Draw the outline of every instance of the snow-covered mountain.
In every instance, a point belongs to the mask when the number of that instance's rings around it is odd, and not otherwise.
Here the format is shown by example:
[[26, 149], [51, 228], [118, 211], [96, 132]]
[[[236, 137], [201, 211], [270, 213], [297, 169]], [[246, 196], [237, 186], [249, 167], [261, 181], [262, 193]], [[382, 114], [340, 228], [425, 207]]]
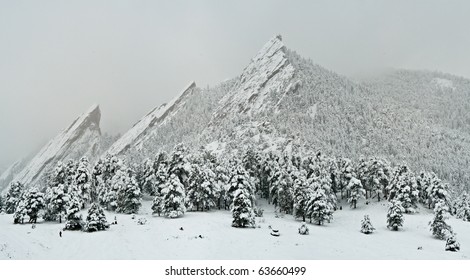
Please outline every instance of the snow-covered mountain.
[[155, 131], [157, 127], [161, 125], [178, 112], [179, 108], [183, 105], [187, 97], [197, 90], [196, 83], [192, 81], [181, 93], [169, 102], [161, 105], [155, 108], [146, 115], [140, 120], [129, 130], [116, 141], [107, 151], [108, 154], [119, 155], [134, 150], [139, 150], [142, 146]]
[[47, 144], [30, 160], [26, 163], [14, 165], [2, 174], [2, 187], [6, 188], [11, 181], [19, 181], [28, 186], [39, 184], [43, 184], [44, 176], [58, 161], [64, 161], [68, 159], [78, 159], [84, 155], [92, 159], [96, 157], [100, 151], [101, 133], [99, 124], [100, 124], [101, 113], [98, 105], [94, 105], [74, 121], [70, 126], [55, 137]]
[[176, 143], [183, 142], [194, 148], [204, 146], [218, 152], [233, 152], [253, 145], [263, 149], [318, 150], [337, 156], [344, 156], [356, 160], [362, 156], [382, 156], [394, 163], [406, 162], [416, 171], [424, 169], [436, 172], [441, 177], [458, 186], [468, 185], [470, 181], [468, 173], [470, 142], [469, 98], [470, 80], [442, 73], [407, 71], [397, 71], [363, 82], [356, 82], [326, 69], [299, 55], [285, 46], [281, 36], [275, 36], [265, 44], [239, 76], [213, 87], [200, 89], [193, 83], [172, 101], [157, 108], [143, 118], [107, 151], [112, 154], [123, 154], [140, 159], [153, 156], [161, 149], [170, 150]]

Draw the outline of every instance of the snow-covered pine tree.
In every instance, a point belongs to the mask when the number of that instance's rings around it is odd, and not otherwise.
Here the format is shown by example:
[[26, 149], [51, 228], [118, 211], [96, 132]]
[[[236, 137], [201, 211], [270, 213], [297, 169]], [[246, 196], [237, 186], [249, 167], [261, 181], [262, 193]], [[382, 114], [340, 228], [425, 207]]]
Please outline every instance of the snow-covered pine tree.
[[367, 159], [363, 157], [362, 156], [356, 164], [355, 171], [356, 176], [355, 178], [360, 181], [361, 185], [364, 190], [364, 194], [366, 199], [368, 199], [368, 193], [371, 192], [370, 186], [366, 183], [369, 177], [369, 164]]
[[384, 189], [388, 186], [390, 178], [390, 170], [389, 163], [385, 160], [378, 158], [372, 158], [367, 161], [367, 177], [363, 179], [367, 186], [366, 187], [370, 192], [370, 197], [377, 197], [379, 202], [384, 193]]
[[241, 187], [237, 188], [234, 194], [234, 198], [231, 207], [232, 215], [233, 219], [232, 223], [232, 227], [255, 227], [255, 214], [253, 208], [254, 206], [252, 202], [250, 191], [249, 189], [243, 186], [239, 186]]
[[19, 223], [23, 224], [25, 219], [27, 216], [27, 211], [25, 205], [26, 201], [24, 199], [20, 199], [17, 204], [15, 208], [15, 212], [13, 214], [14, 224], [19, 224]]
[[361, 181], [353, 177], [350, 181], [347, 187], [347, 189], [349, 193], [348, 203], [350, 203], [350, 207], [355, 209], [357, 207], [357, 203], [359, 199], [364, 197], [365, 191], [363, 188]]
[[202, 211], [208, 210], [213, 207], [216, 207], [219, 196], [220, 191], [216, 182], [216, 177], [214, 173], [208, 166], [204, 165], [200, 167], [197, 163], [192, 165], [192, 171], [190, 177], [188, 181], [189, 185], [189, 190], [187, 194], [187, 198], [190, 202], [190, 205], [195, 206], [197, 211], [201, 210]]
[[14, 221], [15, 223], [19, 222], [23, 223], [23, 219], [25, 218], [25, 214], [29, 216], [29, 223], [36, 223], [39, 215], [39, 211], [45, 207], [44, 194], [40, 192], [37, 188], [33, 187], [25, 191], [22, 196], [19, 202], [16, 210], [14, 216]]
[[153, 210], [153, 214], [158, 214], [159, 217], [163, 212], [164, 210], [164, 198], [162, 193], [159, 193], [154, 197], [151, 209]]
[[105, 208], [107, 210], [111, 211], [115, 211], [118, 207], [118, 196], [119, 190], [125, 186], [127, 177], [126, 170], [120, 169], [118, 169], [112, 178], [109, 182], [109, 184], [106, 189], [104, 196], [102, 196], [102, 204]]
[[46, 189], [45, 202], [46, 207], [44, 215], [44, 219], [47, 221], [56, 221], [62, 223], [63, 218], [65, 217], [67, 208], [67, 204], [70, 199], [70, 195], [65, 192], [65, 188], [64, 184], [60, 184], [56, 186], [50, 186]]
[[361, 222], [361, 232], [365, 234], [369, 234], [373, 232], [375, 229], [371, 223], [369, 216], [370, 215], [364, 215], [364, 217], [362, 221]]
[[77, 196], [72, 196], [72, 198], [68, 201], [67, 205], [66, 216], [66, 223], [64, 229], [65, 230], [81, 230], [82, 228], [82, 218], [79, 214], [82, 204], [80, 200]]
[[142, 181], [143, 191], [152, 196], [155, 196], [156, 192], [155, 187], [155, 175], [156, 171], [154, 168], [154, 162], [148, 158], [146, 158], [142, 164]]
[[344, 197], [344, 192], [349, 184], [350, 181], [355, 175], [352, 163], [350, 159], [346, 158], [340, 158], [337, 165], [338, 165], [338, 190], [340, 191], [342, 200]]
[[292, 168], [296, 168], [287, 163], [283, 162], [285, 163], [281, 166], [280, 173], [278, 179], [275, 184], [272, 188], [271, 196], [273, 204], [278, 207], [280, 212], [284, 212], [287, 214], [293, 213], [292, 212], [294, 200], [293, 193], [293, 187]]
[[255, 201], [254, 192], [254, 188], [248, 174], [245, 170], [241, 164], [233, 163], [235, 167], [231, 172], [231, 178], [229, 183], [229, 187], [226, 193], [226, 201], [232, 204], [236, 191], [241, 188], [245, 188], [248, 192], [250, 196], [249, 197], [252, 202], [253, 207]]
[[92, 204], [88, 212], [86, 219], [85, 227], [85, 231], [92, 232], [97, 231], [104, 230], [108, 227], [107, 223], [106, 216], [105, 216], [103, 208], [101, 207], [96, 203], [92, 203]]
[[452, 233], [451, 227], [444, 221], [449, 218], [448, 217], [449, 213], [449, 208], [446, 203], [445, 201], [441, 200], [435, 202], [434, 212], [434, 216], [433, 220], [429, 222], [430, 228], [432, 235], [439, 239], [445, 239], [448, 235]]
[[16, 181], [17, 182], [12, 182], [8, 191], [5, 198], [5, 204], [4, 209], [5, 207], [5, 213], [9, 214], [13, 214], [14, 213], [20, 199], [21, 199], [24, 188], [24, 187], [20, 182]]
[[247, 148], [242, 157], [242, 164], [245, 169], [248, 173], [250, 177], [254, 179], [253, 182], [256, 191], [260, 191], [261, 189], [260, 183], [260, 178], [261, 162], [259, 161], [261, 157], [259, 153], [256, 149], [255, 147], [251, 146]]
[[93, 187], [89, 161], [87, 157], [82, 157], [79, 162], [78, 165], [75, 176], [75, 182], [78, 188], [79, 194], [83, 202], [81, 206], [81, 209], [85, 208], [86, 204], [91, 203], [92, 199], [92, 192], [93, 194], [92, 187]]
[[131, 169], [127, 169], [127, 174], [123, 174], [123, 183], [118, 190], [117, 197], [117, 206], [116, 211], [120, 213], [131, 214], [137, 214], [141, 206], [141, 200], [142, 194], [133, 173]]
[[397, 231], [399, 228], [403, 226], [404, 218], [403, 219], [403, 214], [405, 211], [400, 201], [396, 200], [392, 200], [389, 205], [389, 208], [387, 214], [387, 227], [391, 230]]
[[445, 251], [447, 251], [458, 252], [460, 249], [460, 245], [458, 241], [457, 241], [454, 233], [451, 233], [447, 238], [446, 242]]
[[[318, 186], [310, 186], [310, 188], [314, 190], [311, 195], [310, 199], [307, 206], [307, 215], [310, 219], [310, 222], [315, 221], [319, 225], [323, 225], [324, 221], [328, 221], [328, 222], [332, 219], [333, 215], [332, 216], [333, 210], [330, 203], [328, 202], [328, 198], [325, 192], [325, 190]], [[314, 184], [318, 184], [318, 182], [314, 182]]]
[[4, 209], [5, 200], [4, 196], [0, 195], [0, 213], [2, 213]]
[[406, 165], [400, 165], [394, 173], [389, 185], [387, 188], [388, 192], [388, 200], [397, 200], [401, 201], [406, 213], [415, 213], [418, 206], [419, 194], [417, 183], [415, 178]]
[[308, 187], [307, 182], [305, 171], [302, 170], [300, 176], [296, 179], [295, 179], [293, 188], [294, 192], [294, 214], [295, 218], [301, 218], [304, 223], [307, 215], [307, 209], [308, 203], [310, 199], [312, 190]]
[[68, 175], [67, 171], [67, 166], [60, 161], [58, 162], [57, 162], [54, 168], [49, 172], [47, 181], [47, 185], [53, 187], [63, 184], [65, 188], [67, 184], [67, 179]]
[[470, 222], [470, 199], [467, 193], [467, 192], [464, 191], [460, 197], [458, 199], [454, 207], [455, 209], [455, 214], [456, 218], [458, 218], [468, 222]]
[[422, 170], [418, 176], [416, 176], [417, 189], [419, 193], [419, 202], [425, 204], [427, 203], [428, 199], [428, 195], [427, 191], [430, 186], [431, 180], [430, 174]]
[[171, 174], [169, 180], [165, 185], [162, 191], [163, 199], [163, 214], [167, 217], [172, 218], [176, 218], [182, 216], [186, 212], [185, 203], [185, 190], [179, 179], [175, 174]]
[[66, 172], [65, 183], [67, 193], [68, 191], [68, 189], [67, 188], [75, 183], [76, 174], [77, 168], [77, 164], [73, 159], [69, 159], [66, 164], [65, 168]]
[[447, 205], [450, 205], [449, 192], [449, 188], [447, 184], [443, 183], [442, 182], [434, 173], [430, 173], [430, 182], [427, 190], [426, 190], [428, 195], [428, 199], [427, 203], [429, 208], [434, 207], [436, 202], [443, 200]]
[[187, 149], [184, 145], [180, 143], [180, 144], [176, 145], [170, 157], [168, 165], [168, 173], [177, 176], [180, 181], [180, 183], [184, 185], [185, 191], [188, 187], [188, 180], [190, 173], [190, 165], [187, 158], [188, 154]]
[[229, 175], [229, 170], [225, 161], [219, 161], [219, 163], [215, 166], [214, 167], [214, 172], [216, 177], [215, 179], [217, 186], [219, 190], [219, 195], [217, 203], [219, 210], [223, 207], [227, 210], [230, 205], [224, 205], [226, 193], [229, 188], [229, 183], [230, 179]]

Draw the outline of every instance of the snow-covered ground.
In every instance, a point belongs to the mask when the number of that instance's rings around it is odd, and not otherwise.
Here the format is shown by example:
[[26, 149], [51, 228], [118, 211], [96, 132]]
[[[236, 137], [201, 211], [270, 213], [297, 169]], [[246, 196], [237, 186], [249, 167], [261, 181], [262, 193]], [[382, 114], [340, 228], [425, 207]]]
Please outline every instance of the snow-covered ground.
[[[347, 205], [343, 205], [343, 210], [336, 211], [332, 222], [323, 226], [309, 225], [310, 234], [303, 236], [296, 232], [301, 223], [289, 215], [276, 219], [272, 205], [263, 205], [265, 217], [257, 218], [257, 228], [247, 228], [241, 229], [231, 227], [231, 215], [229, 211], [187, 212], [182, 218], [172, 219], [151, 216], [150, 201], [144, 201], [141, 212], [133, 220], [131, 215], [125, 215], [106, 212], [109, 223], [116, 217], [119, 224], [113, 225], [107, 231], [91, 233], [79, 232], [64, 232], [61, 239], [59, 232], [63, 225], [55, 223], [39, 223], [34, 230], [30, 224], [16, 225], [12, 223], [12, 215], [0, 214], [0, 259], [256, 259], [406, 259], [467, 259], [470, 255], [470, 223], [450, 218], [449, 223], [457, 234], [457, 238], [461, 245], [461, 251], [456, 253], [444, 251], [445, 241], [432, 238], [428, 224], [432, 217], [431, 211], [421, 207], [421, 213], [405, 216], [404, 228], [397, 232], [390, 231], [386, 227], [387, 203], [373, 203], [367, 206], [361, 203], [357, 209], [350, 209]], [[373, 225], [377, 229], [371, 236], [360, 233], [360, 223], [365, 213], [369, 214]], [[280, 237], [271, 236], [269, 225], [280, 230]], [[147, 218], [147, 225], [137, 225], [138, 218]]]

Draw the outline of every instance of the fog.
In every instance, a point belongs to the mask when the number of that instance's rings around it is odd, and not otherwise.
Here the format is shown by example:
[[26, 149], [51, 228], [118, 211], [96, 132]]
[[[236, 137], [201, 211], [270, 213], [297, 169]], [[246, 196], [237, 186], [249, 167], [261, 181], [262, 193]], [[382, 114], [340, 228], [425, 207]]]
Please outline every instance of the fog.
[[267, 40], [277, 34], [282, 34], [285, 44], [300, 54], [329, 69], [350, 77], [372, 75], [385, 68], [430, 69], [470, 77], [470, 33], [467, 29], [470, 25], [470, 2], [466, 1], [194, 1], [0, 1], [0, 166], [5, 166], [39, 148], [68, 125], [92, 104], [99, 103], [102, 112], [101, 131], [113, 134], [125, 131], [151, 109], [170, 99], [193, 79], [201, 88], [237, 76]]

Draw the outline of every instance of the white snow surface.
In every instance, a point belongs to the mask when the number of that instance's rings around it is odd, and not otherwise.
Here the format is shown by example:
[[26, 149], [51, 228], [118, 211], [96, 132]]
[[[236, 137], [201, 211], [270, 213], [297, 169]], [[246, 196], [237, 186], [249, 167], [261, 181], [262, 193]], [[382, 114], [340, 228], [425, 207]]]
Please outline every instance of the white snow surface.
[[83, 156], [93, 158], [99, 149], [101, 138], [101, 133], [99, 125], [101, 115], [100, 110], [98, 105], [93, 105], [83, 114], [79, 117], [66, 129], [61, 132], [44, 146], [27, 164], [20, 172], [13, 177], [12, 181], [19, 181], [27, 186], [33, 185], [40, 181], [45, 173], [58, 161], [64, 161], [67, 159], [78, 159]]
[[184, 104], [185, 97], [192, 93], [196, 85], [193, 80], [180, 94], [167, 103], [161, 105], [150, 112], [140, 120], [129, 130], [116, 141], [106, 152], [113, 155], [117, 155], [126, 151], [130, 148], [139, 148], [144, 141], [150, 137], [155, 127], [157, 127], [163, 123], [169, 117], [177, 112], [179, 107]]
[[[187, 212], [182, 218], [170, 219], [151, 215], [151, 201], [144, 201], [142, 211], [133, 219], [128, 215], [105, 212], [109, 223], [116, 215], [118, 224], [105, 231], [90, 233], [65, 231], [60, 239], [59, 232], [64, 225], [55, 223], [39, 223], [34, 230], [30, 224], [14, 225], [12, 215], [0, 214], [0, 259], [186, 259], [359, 259], [467, 259], [470, 255], [470, 223], [451, 218], [449, 223], [457, 234], [457, 239], [461, 245], [461, 252], [445, 252], [445, 241], [432, 238], [428, 223], [432, 218], [431, 210], [421, 209], [421, 213], [405, 216], [404, 227], [396, 232], [386, 228], [387, 202], [373, 203], [367, 206], [361, 201], [356, 209], [351, 209], [343, 203], [343, 210], [335, 211], [333, 222], [320, 226], [307, 223], [310, 231], [309, 235], [297, 234], [302, 221], [295, 220], [290, 214], [276, 219], [271, 205], [261, 204], [265, 210], [263, 218], [256, 218], [257, 228], [231, 228], [232, 217], [230, 211], [218, 210], [207, 212]], [[369, 235], [359, 232], [364, 214], [368, 214], [376, 231]], [[269, 226], [280, 231], [280, 237], [271, 236]], [[148, 222], [143, 225], [137, 224], [140, 218], [145, 218]]]

